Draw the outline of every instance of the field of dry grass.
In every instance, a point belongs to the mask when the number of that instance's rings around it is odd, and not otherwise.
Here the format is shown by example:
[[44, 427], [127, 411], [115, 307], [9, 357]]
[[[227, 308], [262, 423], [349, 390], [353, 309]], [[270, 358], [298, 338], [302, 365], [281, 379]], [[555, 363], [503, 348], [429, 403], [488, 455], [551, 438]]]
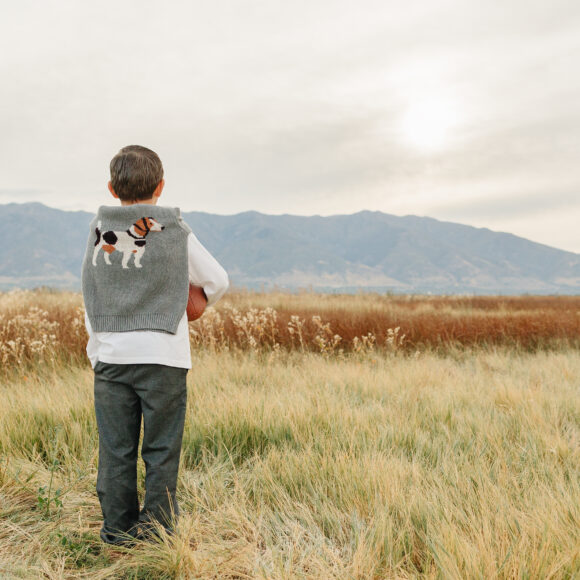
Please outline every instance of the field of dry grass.
[[[191, 326], [194, 368], [189, 375], [189, 400], [178, 495], [183, 514], [177, 535], [157, 544], [143, 544], [131, 550], [113, 549], [99, 542], [100, 513], [95, 490], [98, 439], [92, 403], [92, 373], [84, 357], [85, 337], [78, 294], [45, 293], [0, 293], [0, 578], [9, 578], [521, 578], [572, 578], [580, 576], [580, 298], [459, 298], [234, 294]], [[144, 472], [141, 462], [139, 484], [142, 493]]]

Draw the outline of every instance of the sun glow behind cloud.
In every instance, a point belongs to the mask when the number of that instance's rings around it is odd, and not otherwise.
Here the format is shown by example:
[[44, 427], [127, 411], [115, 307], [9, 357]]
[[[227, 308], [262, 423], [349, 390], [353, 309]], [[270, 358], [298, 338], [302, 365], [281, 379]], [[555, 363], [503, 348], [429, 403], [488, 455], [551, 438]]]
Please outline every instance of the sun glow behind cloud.
[[435, 151], [443, 149], [448, 144], [453, 131], [459, 122], [459, 117], [457, 107], [450, 99], [439, 97], [427, 97], [412, 103], [408, 107], [401, 121], [401, 130], [404, 140], [409, 144], [417, 149], [425, 151]]

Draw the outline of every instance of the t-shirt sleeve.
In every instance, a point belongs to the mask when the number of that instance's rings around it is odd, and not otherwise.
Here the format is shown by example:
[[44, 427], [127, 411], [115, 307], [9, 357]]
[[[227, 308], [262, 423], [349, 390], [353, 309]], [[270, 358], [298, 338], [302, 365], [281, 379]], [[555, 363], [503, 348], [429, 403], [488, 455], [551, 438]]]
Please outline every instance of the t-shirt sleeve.
[[212, 305], [220, 299], [225, 293], [229, 286], [229, 279], [225, 270], [200, 242], [192, 232], [187, 237], [188, 249], [188, 261], [189, 281], [202, 287], [208, 299], [208, 306]]

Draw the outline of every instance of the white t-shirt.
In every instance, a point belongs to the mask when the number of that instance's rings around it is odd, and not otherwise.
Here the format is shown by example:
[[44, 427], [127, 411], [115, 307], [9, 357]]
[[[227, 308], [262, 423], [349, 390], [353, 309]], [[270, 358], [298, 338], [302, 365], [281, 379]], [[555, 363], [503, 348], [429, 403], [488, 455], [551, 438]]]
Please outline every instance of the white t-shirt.
[[[98, 361], [119, 364], [157, 364], [190, 369], [191, 363], [188, 322], [186, 312], [179, 323], [176, 334], [150, 331], [108, 332], [93, 333], [88, 317], [85, 312], [85, 322], [89, 337], [86, 350], [93, 369]], [[187, 238], [188, 250], [188, 270], [190, 282], [203, 287], [208, 300], [208, 307], [216, 303], [225, 293], [229, 285], [228, 275], [222, 267], [199, 241], [194, 234], [190, 233]]]

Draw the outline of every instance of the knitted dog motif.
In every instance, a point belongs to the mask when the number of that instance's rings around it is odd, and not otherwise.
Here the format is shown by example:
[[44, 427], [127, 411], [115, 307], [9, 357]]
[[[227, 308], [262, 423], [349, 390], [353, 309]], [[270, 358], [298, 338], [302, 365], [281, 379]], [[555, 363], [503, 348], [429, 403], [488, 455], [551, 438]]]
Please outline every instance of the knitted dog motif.
[[93, 266], [97, 266], [97, 258], [99, 250], [102, 249], [106, 265], [111, 265], [110, 256], [116, 250], [122, 252], [122, 267], [128, 270], [128, 263], [131, 256], [134, 255], [134, 264], [137, 269], [142, 267], [140, 261], [145, 249], [146, 242], [145, 238], [149, 232], [161, 232], [166, 227], [161, 224], [151, 217], [142, 217], [128, 229], [124, 231], [113, 231], [111, 230], [101, 233], [101, 221], [98, 221], [95, 231], [96, 235], [95, 247], [92, 260]]

